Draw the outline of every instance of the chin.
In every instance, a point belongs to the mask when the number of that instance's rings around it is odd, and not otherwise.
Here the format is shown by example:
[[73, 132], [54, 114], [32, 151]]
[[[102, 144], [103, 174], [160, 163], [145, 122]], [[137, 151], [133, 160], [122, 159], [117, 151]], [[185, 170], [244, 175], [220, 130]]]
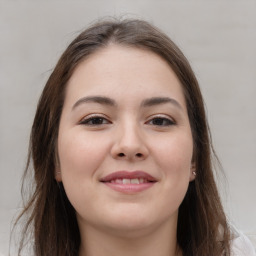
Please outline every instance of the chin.
[[[148, 214], [144, 211], [134, 210], [125, 210], [120, 212], [116, 211], [113, 215], [113, 212], [108, 215], [104, 213], [104, 221], [102, 218], [101, 221], [105, 223], [102, 225], [106, 231], [119, 236], [120, 237], [132, 238], [142, 236], [140, 235], [146, 234], [157, 227], [161, 221], [158, 216], [157, 220], [152, 214]], [[100, 225], [100, 221], [96, 224]]]
[[145, 235], [149, 233], [153, 230], [153, 226], [152, 223], [146, 223], [130, 222], [130, 221], [126, 223], [125, 222], [124, 220], [122, 223], [113, 223], [113, 225], [109, 225], [112, 223], [108, 223], [108, 226], [107, 224], [106, 229], [108, 233], [121, 238], [130, 238], [130, 239], [139, 237]]

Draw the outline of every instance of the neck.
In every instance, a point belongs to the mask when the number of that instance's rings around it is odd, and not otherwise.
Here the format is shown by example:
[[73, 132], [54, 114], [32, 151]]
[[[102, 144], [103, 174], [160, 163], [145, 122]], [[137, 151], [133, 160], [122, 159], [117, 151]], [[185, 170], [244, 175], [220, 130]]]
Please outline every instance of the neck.
[[156, 256], [154, 255], [163, 256], [181, 256], [182, 252], [177, 244], [176, 230], [177, 228], [176, 224], [169, 223], [158, 227], [151, 232], [148, 230], [128, 232], [113, 232], [100, 230], [87, 224], [85, 229], [80, 227], [81, 239], [81, 244], [80, 249], [79, 256], [108, 256], [119, 255], [126, 256], [130, 255], [137, 256]]

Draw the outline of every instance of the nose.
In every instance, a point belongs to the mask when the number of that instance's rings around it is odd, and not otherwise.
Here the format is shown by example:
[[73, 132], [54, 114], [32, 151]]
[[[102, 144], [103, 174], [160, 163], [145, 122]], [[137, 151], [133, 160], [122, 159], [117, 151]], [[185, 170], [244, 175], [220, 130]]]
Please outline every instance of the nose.
[[119, 128], [115, 135], [114, 134], [115, 141], [113, 145], [111, 150], [111, 154], [113, 158], [121, 160], [138, 161], [146, 159], [148, 155], [148, 149], [146, 145], [146, 140], [145, 136], [138, 126], [134, 125], [127, 125]]

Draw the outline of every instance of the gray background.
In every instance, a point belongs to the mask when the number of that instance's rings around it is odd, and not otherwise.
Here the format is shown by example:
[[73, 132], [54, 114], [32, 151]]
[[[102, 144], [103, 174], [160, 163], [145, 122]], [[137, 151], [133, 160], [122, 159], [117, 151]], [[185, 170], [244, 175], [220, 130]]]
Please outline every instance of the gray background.
[[128, 17], [143, 18], [160, 27], [178, 44], [190, 61], [199, 80], [205, 100], [215, 148], [223, 165], [228, 180], [225, 184], [221, 175], [219, 183], [222, 187], [222, 199], [229, 219], [255, 242], [256, 238], [256, 131], [256, 27], [256, 1], [237, 0], [229, 1], [208, 1], [134, 0], [71, 1], [17, 1], [8, 0], [0, 2], [0, 145], [0, 253], [7, 254], [9, 241], [10, 224], [20, 205], [20, 180], [25, 164], [30, 129], [37, 101], [43, 86], [58, 58], [71, 39], [91, 22], [102, 16], [113, 15], [119, 16], [124, 14]]

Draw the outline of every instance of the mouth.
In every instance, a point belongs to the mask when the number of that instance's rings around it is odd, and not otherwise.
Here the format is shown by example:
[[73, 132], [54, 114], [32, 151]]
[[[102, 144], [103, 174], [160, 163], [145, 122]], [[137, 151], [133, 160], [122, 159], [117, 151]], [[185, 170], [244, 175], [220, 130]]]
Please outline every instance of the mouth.
[[153, 186], [157, 181], [157, 179], [145, 172], [141, 171], [127, 172], [129, 171], [119, 171], [110, 174], [100, 179], [100, 182], [104, 183], [106, 185], [110, 188], [119, 192], [126, 193], [134, 193], [143, 191]]

